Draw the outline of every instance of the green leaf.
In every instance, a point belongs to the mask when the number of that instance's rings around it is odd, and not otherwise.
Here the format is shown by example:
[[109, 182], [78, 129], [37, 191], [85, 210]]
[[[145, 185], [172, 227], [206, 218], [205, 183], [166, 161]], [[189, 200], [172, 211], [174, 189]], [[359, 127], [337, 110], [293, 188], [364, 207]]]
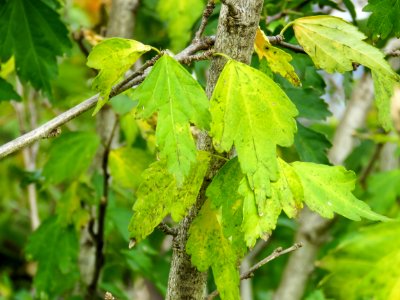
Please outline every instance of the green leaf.
[[2, 78], [0, 76], [0, 103], [1, 101], [5, 101], [12, 100], [19, 101], [22, 99], [14, 89], [12, 85]]
[[[307, 53], [312, 59], [317, 67], [322, 68], [331, 73], [336, 71], [340, 72], [353, 71], [353, 63], [359, 63], [369, 68], [375, 73], [376, 85], [388, 84], [393, 87], [392, 81], [399, 81], [399, 77], [391, 68], [384, 58], [384, 54], [376, 48], [363, 41], [366, 37], [363, 33], [359, 32], [357, 28], [341, 19], [336, 17], [328, 16], [315, 16], [296, 19], [293, 23], [293, 27], [297, 39]], [[382, 91], [382, 87], [377, 89], [377, 96], [379, 100], [378, 109], [384, 109], [390, 105], [390, 98], [387, 98], [389, 94], [389, 87]], [[390, 129], [389, 124], [390, 120], [389, 116], [385, 110], [379, 112], [381, 122], [386, 129]]]
[[328, 297], [340, 300], [376, 299], [379, 300], [396, 300], [400, 298], [400, 255], [400, 222], [387, 222], [363, 228], [358, 232], [349, 236], [318, 263], [318, 266], [328, 271], [328, 275], [322, 280], [322, 285]]
[[310, 209], [318, 213], [325, 218], [333, 218], [335, 212], [349, 219], [357, 221], [361, 220], [361, 217], [372, 220], [378, 220], [385, 221], [387, 218], [376, 213], [374, 213], [366, 203], [357, 199], [352, 193], [355, 187], [356, 175], [351, 171], [347, 171], [343, 166], [329, 166], [312, 163], [300, 162], [295, 162], [291, 164], [300, 178], [304, 192], [304, 200]]
[[295, 135], [294, 144], [296, 149], [298, 153], [301, 160], [307, 162], [312, 162], [324, 164], [330, 164], [326, 153], [327, 149], [331, 147], [331, 144], [324, 135], [306, 127], [297, 122], [298, 133]]
[[134, 40], [119, 38], [110, 38], [104, 40], [95, 46], [90, 53], [87, 60], [87, 66], [101, 71], [99, 73], [95, 78], [92, 85], [95, 90], [100, 92], [100, 96], [93, 115], [97, 113], [107, 102], [113, 85], [116, 84], [135, 62], [139, 59], [141, 55], [151, 50], [151, 47]]
[[134, 91], [133, 100], [139, 99], [137, 115], [142, 118], [150, 118], [156, 111], [158, 114], [158, 119], [156, 131], [156, 137], [157, 143], [160, 149], [160, 158], [166, 160], [169, 172], [176, 177], [178, 184], [181, 184], [189, 172], [191, 165], [196, 160], [196, 147], [190, 129], [190, 122], [202, 129], [208, 129], [209, 126], [210, 116], [208, 109], [209, 103], [205, 92], [193, 77], [178, 62], [168, 55], [163, 55], [154, 66], [151, 72], [140, 86]]
[[129, 225], [129, 229], [132, 238], [139, 242], [149, 235], [160, 222], [170, 213], [174, 221], [178, 222], [185, 216], [188, 210], [195, 202], [207, 170], [210, 157], [207, 152], [198, 152], [197, 158], [197, 162], [193, 165], [189, 175], [182, 186], [178, 187], [176, 180], [166, 169], [165, 161], [159, 161], [151, 164], [149, 168], [142, 173], [143, 181], [139, 187], [137, 193], [137, 199], [133, 207], [133, 215]]
[[387, 37], [392, 36], [400, 37], [400, 22], [399, 18], [400, 6], [400, 0], [369, 0], [367, 5], [363, 9], [363, 11], [372, 12], [371, 16], [368, 19], [367, 25], [369, 32], [373, 34], [374, 36], [382, 39], [386, 39]]
[[133, 189], [137, 188], [141, 180], [141, 174], [148, 166], [153, 160], [153, 157], [147, 152], [141, 149], [136, 148], [124, 147], [120, 147], [122, 148], [115, 149], [110, 152], [109, 161], [110, 174], [111, 174], [115, 183], [123, 187]]
[[168, 34], [170, 39], [172, 51], [176, 51], [182, 49], [191, 38], [191, 30], [194, 24], [201, 15], [204, 7], [204, 1], [202, 0], [183, 1], [179, 0], [171, 0], [167, 1], [158, 1], [157, 10], [162, 20], [166, 21], [168, 25]]
[[26, 253], [34, 260], [38, 262], [38, 269], [34, 279], [34, 284], [37, 291], [37, 295], [44, 293], [48, 295], [50, 299], [57, 299], [56, 295], [60, 295], [67, 290], [72, 289], [79, 278], [78, 261], [79, 242], [75, 230], [71, 227], [62, 227], [58, 222], [55, 216], [44, 221], [41, 225], [30, 237], [26, 249]]
[[59, 14], [44, 2], [40, 0], [14, 0], [10, 1], [2, 0], [0, 3], [0, 60], [5, 62], [14, 54], [17, 73], [20, 78], [30, 82], [37, 89], [43, 89], [47, 94], [51, 94], [51, 90], [50, 81], [55, 78], [57, 71], [57, 56], [60, 56], [70, 49], [71, 45], [68, 36], [68, 31], [66, 27], [60, 20]]
[[393, 124], [391, 114], [391, 102], [390, 100], [394, 92], [394, 87], [396, 83], [391, 77], [385, 75], [378, 72], [372, 71], [372, 76], [374, 83], [375, 98], [376, 102], [375, 103], [378, 110], [378, 119], [383, 128], [387, 131], [393, 130]]
[[264, 32], [258, 27], [256, 34], [254, 45], [255, 51], [257, 53], [260, 60], [261, 61], [263, 57], [266, 59], [272, 71], [279, 74], [283, 77], [287, 79], [292, 85], [297, 86], [301, 86], [301, 83], [293, 67], [290, 63], [292, 56], [288, 53], [276, 47], [272, 46]]
[[227, 299], [231, 300], [240, 299], [239, 283], [240, 283], [238, 264], [240, 258], [233, 247], [229, 238], [225, 237], [220, 221], [221, 215], [221, 211], [217, 209], [212, 209], [210, 200], [206, 200], [200, 212], [193, 222], [189, 230], [189, 238], [186, 245], [187, 252], [191, 257], [193, 265], [197, 267], [199, 271], [204, 272], [211, 266], [215, 281], [222, 300]]
[[261, 72], [237, 61], [229, 60], [225, 66], [218, 80], [211, 100], [210, 109], [212, 117], [211, 134], [215, 148], [219, 151], [230, 151], [231, 147], [235, 145], [242, 171], [246, 174], [249, 187], [255, 194], [255, 200], [259, 202], [271, 195], [270, 181], [276, 181], [278, 177], [278, 169], [276, 157], [276, 145], [287, 147], [293, 144], [293, 136], [296, 131], [296, 124], [294, 117], [298, 114], [294, 105], [274, 81]]
[[49, 156], [47, 161], [43, 168], [43, 175], [46, 179], [47, 182], [56, 184], [67, 180], [76, 178], [89, 167], [99, 144], [99, 139], [96, 134], [85, 132], [72, 132], [64, 134], [53, 142], [49, 152]]
[[254, 247], [256, 240], [260, 237], [266, 240], [276, 227], [277, 221], [283, 208], [288, 217], [295, 217], [302, 207], [303, 195], [303, 189], [299, 178], [290, 165], [279, 159], [279, 179], [275, 182], [271, 183], [272, 192], [272, 196], [264, 199], [256, 204], [255, 197], [246, 181], [242, 181], [239, 187], [239, 193], [244, 196], [243, 211], [243, 218], [242, 229], [244, 233], [247, 246]]

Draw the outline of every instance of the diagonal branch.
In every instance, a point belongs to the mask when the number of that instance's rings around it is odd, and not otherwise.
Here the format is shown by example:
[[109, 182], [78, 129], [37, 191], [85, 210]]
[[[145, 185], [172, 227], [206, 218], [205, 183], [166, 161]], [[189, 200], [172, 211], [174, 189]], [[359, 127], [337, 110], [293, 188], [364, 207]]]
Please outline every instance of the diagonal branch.
[[[1, 146], [0, 147], [0, 159], [21, 149], [43, 138], [48, 138], [50, 134], [66, 123], [84, 113], [94, 107], [98, 100], [99, 95], [96, 94], [70, 109], [35, 129]], [[130, 76], [129, 78], [114, 86], [110, 94], [110, 98], [111, 98], [117, 95], [142, 82], [147, 75], [151, 66], [157, 61], [151, 59], [151, 63], [145, 64]], [[182, 51], [174, 57], [180, 62], [187, 61], [192, 61], [191, 56], [198, 51], [210, 49], [213, 45], [215, 39], [207, 37], [197, 41], [195, 41]]]
[[[302, 247], [302, 243], [295, 243], [294, 245], [288, 248], [284, 249], [280, 247], [274, 250], [271, 254], [260, 261], [254, 265], [247, 271], [241, 274], [240, 276], [240, 280], [245, 280], [250, 278], [254, 276], [254, 272], [261, 267], [271, 261], [283, 255], [294, 251]], [[206, 297], [205, 300], [211, 300], [215, 298], [215, 297], [219, 295], [219, 291], [215, 290]]]

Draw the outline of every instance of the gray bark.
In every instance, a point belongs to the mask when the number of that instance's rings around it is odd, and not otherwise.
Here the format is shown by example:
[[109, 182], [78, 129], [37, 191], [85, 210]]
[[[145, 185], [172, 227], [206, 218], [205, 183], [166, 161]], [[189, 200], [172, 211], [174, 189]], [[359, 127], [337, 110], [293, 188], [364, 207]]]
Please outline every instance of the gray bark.
[[[314, 269], [314, 264], [321, 245], [328, 238], [328, 230], [332, 220], [322, 218], [322, 217], [306, 208], [300, 213], [299, 220], [299, 227], [295, 239], [297, 243], [301, 242], [304, 246], [300, 249], [292, 253], [286, 266], [279, 286], [273, 298], [275, 300], [298, 300], [302, 298], [309, 276]], [[346, 111], [336, 131], [333, 141], [333, 145], [329, 152], [328, 156], [331, 162], [336, 165], [341, 165], [354, 148], [355, 144], [354, 132], [363, 125], [368, 111], [373, 101], [372, 83], [369, 75], [364, 75], [353, 92], [351, 99], [346, 107]]]
[[[223, 164], [222, 160], [212, 160], [196, 203], [179, 225], [178, 230], [178, 235], [174, 238], [173, 245], [173, 254], [171, 268], [169, 276], [167, 296], [166, 300], [178, 300], [203, 299], [206, 289], [206, 284], [207, 274], [199, 272], [196, 268], [192, 266], [190, 259], [186, 252], [185, 247], [188, 237], [188, 230], [193, 220], [196, 216], [205, 200], [205, 191], [212, 178]], [[222, 6], [220, 13], [215, 45], [215, 51], [218, 53], [224, 53], [234, 59], [249, 64], [252, 52], [255, 34], [258, 25], [263, 2], [262, 0], [233, 0], [229, 1], [230, 10], [227, 5]], [[221, 57], [216, 57], [212, 60], [206, 90], [208, 97], [210, 98], [220, 74], [227, 60]], [[213, 151], [210, 137], [204, 132], [200, 134], [198, 141], [198, 149], [209, 151]], [[227, 3], [228, 0], [222, 2]]]

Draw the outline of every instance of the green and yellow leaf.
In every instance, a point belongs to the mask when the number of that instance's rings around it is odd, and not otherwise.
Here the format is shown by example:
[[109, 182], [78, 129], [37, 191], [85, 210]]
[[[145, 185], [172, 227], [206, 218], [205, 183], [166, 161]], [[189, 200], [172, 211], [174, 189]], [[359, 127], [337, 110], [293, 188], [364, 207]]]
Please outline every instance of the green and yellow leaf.
[[295, 162], [291, 164], [301, 181], [304, 193], [304, 201], [308, 206], [312, 210], [327, 218], [333, 218], [335, 212], [349, 219], [357, 221], [361, 220], [361, 217], [371, 220], [377, 220], [384, 221], [389, 219], [372, 211], [366, 203], [357, 199], [352, 193], [355, 187], [356, 175], [351, 171], [347, 171], [343, 166], [331, 166], [302, 162]]
[[151, 50], [151, 47], [134, 40], [119, 38], [110, 38], [102, 41], [93, 48], [88, 57], [87, 66], [101, 71], [99, 73], [95, 78], [92, 85], [94, 89], [100, 93], [99, 99], [95, 109], [93, 115], [97, 113], [107, 102], [113, 85], [117, 83], [141, 55]]
[[140, 86], [134, 91], [133, 100], [139, 99], [138, 108], [136, 112], [137, 116], [143, 118], [150, 118], [154, 113], [158, 112], [158, 119], [156, 131], [156, 140], [160, 150], [160, 158], [166, 160], [169, 172], [174, 175], [180, 185], [189, 172], [192, 164], [196, 159], [196, 147], [190, 129], [190, 122], [202, 129], [209, 129], [210, 115], [208, 108], [209, 104], [208, 99], [204, 91], [197, 81], [178, 62], [168, 55], [163, 55], [154, 66], [151, 72]]
[[178, 187], [176, 179], [168, 172], [164, 161], [158, 161], [154, 163], [146, 170], [142, 174], [143, 180], [138, 189], [137, 194], [137, 199], [133, 207], [133, 215], [129, 225], [129, 229], [131, 238], [139, 242], [151, 234], [156, 226], [170, 213], [173, 220], [177, 222], [181, 220], [186, 214], [188, 210], [195, 202], [209, 164], [209, 154], [206, 152], [197, 152], [197, 162], [192, 167], [189, 175], [182, 186]]
[[273, 72], [279, 74], [290, 82], [295, 86], [301, 86], [301, 82], [294, 69], [290, 62], [292, 60], [292, 56], [288, 53], [276, 47], [272, 46], [264, 32], [258, 27], [256, 34], [254, 45], [255, 51], [258, 55], [259, 59], [265, 58], [267, 61], [269, 66]]
[[296, 123], [294, 118], [297, 114], [296, 108], [286, 95], [274, 81], [261, 72], [237, 61], [229, 60], [225, 66], [220, 76], [211, 99], [210, 110], [212, 117], [211, 134], [215, 148], [219, 151], [229, 151], [234, 144], [236, 148], [241, 168], [246, 177], [249, 188], [254, 192], [256, 202], [264, 201], [267, 196], [271, 196], [271, 190], [270, 181], [278, 180], [278, 173], [276, 145], [287, 147], [292, 145], [294, 133], [296, 132]]
[[339, 72], [352, 71], [354, 62], [363, 65], [371, 69], [376, 80], [375, 86], [377, 101], [377, 105], [379, 112], [379, 120], [387, 131], [392, 129], [391, 118], [387, 108], [390, 106], [390, 95], [392, 94], [393, 82], [399, 81], [399, 77], [391, 68], [385, 59], [383, 53], [376, 48], [363, 41], [367, 37], [354, 26], [339, 18], [330, 16], [314, 16], [296, 19], [293, 26], [297, 40], [312, 59], [317, 67], [321, 68], [331, 73], [336, 71]]
[[255, 205], [254, 195], [246, 181], [242, 180], [239, 187], [239, 192], [244, 196], [242, 229], [244, 233], [247, 246], [252, 247], [259, 237], [267, 239], [276, 227], [277, 221], [279, 216], [283, 210], [288, 217], [292, 218], [296, 216], [303, 206], [303, 190], [300, 179], [292, 167], [279, 158], [279, 179], [275, 182], [271, 182], [271, 187], [272, 195], [259, 202]]

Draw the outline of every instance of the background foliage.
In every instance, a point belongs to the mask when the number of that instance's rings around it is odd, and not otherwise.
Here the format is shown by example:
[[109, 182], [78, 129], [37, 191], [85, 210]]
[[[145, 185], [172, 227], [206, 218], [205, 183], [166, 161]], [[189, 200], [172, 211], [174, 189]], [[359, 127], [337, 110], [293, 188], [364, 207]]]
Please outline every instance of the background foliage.
[[[171, 238], [155, 228], [164, 218], [169, 225], [179, 221], [194, 202], [210, 159], [209, 154], [195, 151], [196, 128], [211, 129], [216, 149], [228, 151], [233, 143], [240, 157], [226, 163], [207, 190], [208, 199], [191, 229], [187, 249], [199, 270], [213, 269], [209, 279], [210, 292], [218, 285], [224, 299], [236, 299], [238, 275], [236, 268], [237, 259], [244, 258], [252, 265], [280, 246], [290, 246], [300, 225], [292, 217], [303, 202], [324, 216], [332, 217], [335, 212], [354, 220], [366, 217], [373, 220], [384, 219], [380, 214], [395, 219], [385, 224], [368, 221], [353, 222], [337, 216], [331, 226], [331, 235], [318, 254], [317, 269], [311, 274], [304, 299], [400, 299], [400, 254], [398, 217], [400, 190], [398, 119], [388, 117], [395, 109], [386, 101], [397, 78], [398, 58], [391, 58], [395, 72], [384, 61], [396, 52], [388, 52], [386, 57], [369, 44], [381, 49], [399, 35], [400, 0], [370, 1], [360, 6], [353, 1], [307, 0], [283, 1], [265, 0], [260, 27], [269, 36], [275, 36], [292, 20], [295, 24], [285, 32], [286, 42], [302, 45], [308, 55], [270, 44], [262, 32], [258, 32], [251, 68], [231, 60], [220, 77], [226, 81], [217, 88], [209, 110], [204, 89], [209, 61], [198, 61], [184, 67], [168, 56], [163, 56], [140, 87], [112, 98], [107, 105], [117, 116], [116, 137], [107, 162], [111, 178], [107, 207], [102, 206], [106, 180], [100, 166], [104, 163], [98, 149], [106, 146], [96, 130], [96, 122], [89, 112], [69, 122], [58, 137], [42, 140], [37, 144], [0, 161], [0, 299], [84, 299], [89, 285], [86, 278], [87, 266], [93, 266], [94, 253], [90, 244], [90, 230], [104, 207], [104, 263], [98, 287], [99, 295], [109, 290], [118, 299], [160, 299], [165, 296], [171, 259]], [[100, 91], [103, 98], [96, 110], [106, 103], [110, 88], [136, 60], [141, 63], [155, 55], [150, 46], [178, 52], [188, 45], [199, 25], [206, 1], [142, 0], [135, 13], [134, 42], [110, 39], [87, 54], [101, 39], [110, 11], [111, 1], [0, 0], [0, 145], [7, 142], [77, 104], [94, 93], [92, 86]], [[364, 77], [371, 74], [375, 81], [376, 107], [370, 109], [366, 120], [354, 134], [355, 146], [343, 164], [348, 168], [320, 166], [315, 163], [330, 165], [327, 155], [343, 113]], [[281, 257], [256, 271], [252, 283], [252, 299], [271, 299], [281, 280], [287, 257]], [[262, 191], [254, 199], [261, 208], [260, 200], [271, 194], [286, 201], [266, 203], [272, 223], [262, 223], [251, 208], [241, 210], [241, 200], [254, 186]], [[257, 131], [252, 122], [265, 123], [264, 116], [256, 119], [258, 110], [273, 111], [268, 107], [260, 107], [261, 98], [269, 98], [272, 92], [281, 102], [273, 109], [282, 111], [281, 115], [270, 114], [281, 126], [270, 128], [270, 132]], [[337, 15], [344, 12], [363, 33], [354, 31], [349, 23], [336, 23], [335, 18], [325, 17], [326, 28], [315, 25], [312, 18], [301, 18], [320, 14]], [[206, 35], [215, 35], [220, 6], [218, 2], [205, 30]], [[269, 187], [257, 182], [257, 175], [277, 180], [277, 170], [284, 170], [285, 176]], [[335, 47], [323, 49], [325, 56], [317, 56], [314, 50], [325, 43], [328, 38]], [[40, 226], [36, 229], [31, 201], [37, 204]], [[252, 151], [265, 155], [258, 161], [244, 160]], [[251, 216], [244, 232], [239, 230], [244, 214]], [[250, 134], [257, 136], [255, 149], [247, 147]], [[329, 31], [337, 27], [350, 35], [344, 38]], [[267, 232], [272, 234], [267, 243], [255, 240]], [[131, 250], [127, 250], [131, 235], [139, 243]], [[229, 127], [238, 119], [242, 120], [240, 129]], [[342, 195], [351, 199], [350, 205], [341, 204]], [[246, 244], [255, 248], [246, 257]], [[190, 105], [180, 100], [182, 95], [190, 98]], [[119, 47], [126, 48], [120, 54], [112, 51]], [[233, 86], [229, 95], [223, 84]], [[331, 199], [331, 209], [325, 205], [326, 198]], [[112, 60], [102, 60], [106, 51]], [[217, 98], [228, 99], [226, 103], [216, 102]], [[290, 194], [279, 194], [282, 189], [290, 190]], [[275, 160], [276, 152], [285, 160]], [[134, 202], [134, 222], [130, 221]], [[369, 68], [355, 66], [354, 61]], [[313, 177], [321, 181], [316, 187]], [[313, 38], [304, 40], [309, 33]], [[156, 81], [159, 75], [164, 81]]]

